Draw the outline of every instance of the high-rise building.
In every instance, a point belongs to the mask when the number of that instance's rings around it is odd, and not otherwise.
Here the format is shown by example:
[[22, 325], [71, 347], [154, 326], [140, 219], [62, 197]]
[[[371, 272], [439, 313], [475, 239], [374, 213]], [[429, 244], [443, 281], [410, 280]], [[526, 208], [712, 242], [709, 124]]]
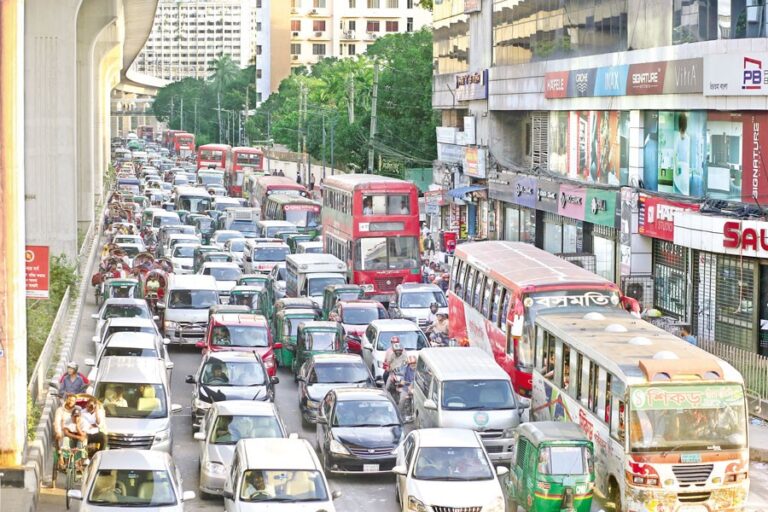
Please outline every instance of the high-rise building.
[[290, 0], [290, 51], [291, 67], [313, 64], [325, 57], [346, 57], [363, 53], [380, 37], [394, 33], [413, 32], [431, 23], [431, 16], [430, 12], [418, 6], [418, 0]]
[[261, 4], [261, 0], [159, 0], [151, 34], [134, 65], [136, 71], [167, 80], [174, 81], [189, 77], [204, 78], [210, 74], [211, 63], [223, 55], [228, 55], [242, 67], [248, 66], [257, 50], [258, 25], [256, 7]]

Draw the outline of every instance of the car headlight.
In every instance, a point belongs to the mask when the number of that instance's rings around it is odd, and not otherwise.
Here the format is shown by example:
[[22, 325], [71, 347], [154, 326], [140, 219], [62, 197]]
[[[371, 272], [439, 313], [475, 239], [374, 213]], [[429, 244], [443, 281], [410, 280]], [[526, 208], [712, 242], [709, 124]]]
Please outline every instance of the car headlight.
[[335, 440], [330, 440], [329, 448], [332, 453], [344, 455], [349, 455], [350, 453], [342, 444]]
[[213, 474], [222, 475], [226, 473], [226, 468], [222, 463], [218, 462], [207, 461], [204, 465], [204, 471]]
[[159, 443], [167, 441], [170, 439], [171, 432], [170, 429], [166, 429], [158, 432], [155, 434], [154, 441], [155, 443]]
[[425, 504], [421, 501], [413, 496], [408, 496], [408, 510], [416, 512], [427, 512], [427, 508]]
[[494, 499], [494, 500], [487, 504], [482, 507], [482, 512], [505, 512], [505, 503], [503, 497], [499, 496]]

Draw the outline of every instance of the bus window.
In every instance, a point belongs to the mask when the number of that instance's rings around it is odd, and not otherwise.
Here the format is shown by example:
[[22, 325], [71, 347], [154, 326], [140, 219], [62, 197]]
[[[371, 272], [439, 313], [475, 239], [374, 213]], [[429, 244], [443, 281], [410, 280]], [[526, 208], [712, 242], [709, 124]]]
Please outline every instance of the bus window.
[[555, 370], [555, 343], [556, 339], [553, 335], [546, 331], [542, 330], [543, 334], [543, 338], [542, 349], [539, 354], [540, 358], [539, 366], [542, 374], [545, 378], [551, 380], [554, 378]]
[[595, 396], [592, 403], [593, 407], [592, 410], [601, 421], [605, 421], [606, 388], [606, 372], [603, 368], [599, 367], [596, 372], [596, 376], [594, 390]]
[[479, 310], [481, 307], [482, 294], [485, 277], [479, 270], [476, 273], [476, 278], [473, 284], [472, 290], [474, 291], [471, 303], [472, 307]]
[[557, 357], [558, 369], [556, 383], [561, 389], [566, 391], [569, 389], [570, 379], [570, 348], [569, 346], [558, 341], [557, 347], [558, 349], [558, 359]]
[[499, 324], [498, 319], [499, 315], [499, 311], [501, 304], [501, 293], [503, 288], [498, 283], [495, 287], [493, 299], [491, 306], [491, 319], [493, 323]]
[[486, 281], [483, 294], [482, 303], [481, 313], [485, 318], [489, 318], [490, 307], [491, 303], [493, 288], [495, 283], [486, 277]]
[[502, 301], [501, 316], [499, 324], [501, 326], [505, 326], [508, 315], [511, 293], [505, 287]]
[[606, 379], [604, 385], [604, 393], [600, 393], [604, 395], [605, 403], [603, 407], [604, 413], [604, 420], [606, 424], [610, 424], [611, 412], [611, 406], [612, 394], [611, 385], [613, 376], [609, 373], [606, 373]]
[[469, 303], [470, 301], [472, 286], [476, 272], [474, 268], [466, 264], [466, 273], [464, 281], [462, 298], [465, 302]]
[[573, 377], [574, 381], [572, 385], [569, 386], [569, 395], [578, 401], [581, 397], [582, 377], [582, 368], [583, 358], [582, 354], [575, 350], [571, 350], [570, 365], [570, 373]]
[[461, 273], [463, 262], [458, 258], [454, 258], [451, 273], [451, 290], [455, 293], [457, 293], [456, 286], [458, 283], [459, 276]]
[[597, 408], [597, 391], [598, 371], [598, 367], [594, 362], [590, 361], [588, 372], [587, 391], [585, 394], [587, 398], [587, 408], [593, 412], [596, 412]]

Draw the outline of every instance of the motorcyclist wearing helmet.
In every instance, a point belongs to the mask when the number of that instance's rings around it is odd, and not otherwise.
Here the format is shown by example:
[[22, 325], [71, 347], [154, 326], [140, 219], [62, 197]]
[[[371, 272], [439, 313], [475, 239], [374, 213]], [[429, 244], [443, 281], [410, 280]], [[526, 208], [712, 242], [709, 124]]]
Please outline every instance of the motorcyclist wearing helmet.
[[432, 302], [430, 305], [430, 311], [427, 317], [427, 321], [430, 325], [432, 324], [436, 321], [439, 308], [439, 304], [436, 302]]
[[383, 364], [384, 373], [383, 377], [385, 383], [388, 382], [388, 378], [390, 374], [391, 370], [398, 368], [406, 363], [406, 356], [403, 350], [400, 340], [398, 336], [392, 336], [389, 349], [386, 351]]
[[60, 381], [59, 386], [59, 392], [60, 396], [65, 396], [68, 394], [77, 394], [85, 392], [88, 382], [84, 376], [78, 372], [78, 364], [73, 361], [68, 363], [66, 372]]

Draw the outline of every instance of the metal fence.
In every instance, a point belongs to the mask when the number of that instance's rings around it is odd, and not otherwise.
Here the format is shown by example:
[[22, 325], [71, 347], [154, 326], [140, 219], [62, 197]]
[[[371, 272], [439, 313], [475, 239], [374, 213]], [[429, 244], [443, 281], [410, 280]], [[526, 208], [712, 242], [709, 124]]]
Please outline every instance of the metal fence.
[[29, 380], [28, 387], [28, 393], [35, 404], [40, 400], [45, 398], [48, 391], [48, 373], [52, 365], [54, 356], [56, 356], [55, 350], [57, 346], [56, 342], [71, 304], [71, 288], [67, 288], [58, 310], [43, 348], [39, 356]]

